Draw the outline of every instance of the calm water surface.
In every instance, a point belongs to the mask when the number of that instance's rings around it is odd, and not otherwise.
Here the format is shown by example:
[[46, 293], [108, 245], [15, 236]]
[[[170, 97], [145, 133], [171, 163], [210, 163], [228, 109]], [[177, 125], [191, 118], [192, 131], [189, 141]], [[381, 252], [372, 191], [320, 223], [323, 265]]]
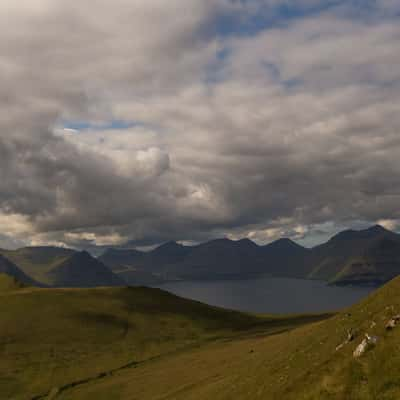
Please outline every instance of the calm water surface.
[[183, 297], [200, 301], [208, 304], [236, 310], [263, 313], [303, 313], [333, 311], [352, 305], [368, 295], [374, 288], [345, 287], [327, 286], [325, 282], [308, 280], [263, 277], [247, 280], [194, 281], [186, 281], [167, 283], [156, 286], [162, 289]]

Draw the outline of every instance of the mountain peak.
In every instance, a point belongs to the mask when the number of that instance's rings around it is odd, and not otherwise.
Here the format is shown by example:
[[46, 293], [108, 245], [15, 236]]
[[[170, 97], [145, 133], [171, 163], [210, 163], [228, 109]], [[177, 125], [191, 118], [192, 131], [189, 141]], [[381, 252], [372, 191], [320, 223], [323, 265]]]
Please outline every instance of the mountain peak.
[[366, 239], [373, 238], [380, 235], [386, 234], [390, 234], [394, 235], [396, 234], [380, 225], [375, 225], [368, 228], [360, 230], [353, 230], [351, 229], [340, 232], [334, 236], [332, 238], [330, 241], [343, 240], [362, 239]]
[[82, 251], [74, 254], [52, 269], [48, 274], [51, 277], [53, 286], [60, 287], [83, 287], [108, 286], [123, 285], [123, 280], [116, 275], [99, 260], [93, 257], [86, 251]]
[[299, 248], [303, 247], [301, 246], [289, 238], [281, 238], [279, 239], [266, 245], [267, 246], [278, 247], [294, 248]]
[[169, 241], [167, 242], [166, 242], [157, 247], [157, 249], [164, 249], [175, 248], [179, 248], [183, 246], [175, 241]]
[[248, 238], [244, 238], [237, 241], [237, 243], [241, 245], [244, 245], [250, 247], [258, 247], [258, 245], [250, 239]]
[[365, 230], [367, 232], [379, 234], [380, 233], [391, 232], [391, 231], [378, 224], [375, 225], [370, 227]]

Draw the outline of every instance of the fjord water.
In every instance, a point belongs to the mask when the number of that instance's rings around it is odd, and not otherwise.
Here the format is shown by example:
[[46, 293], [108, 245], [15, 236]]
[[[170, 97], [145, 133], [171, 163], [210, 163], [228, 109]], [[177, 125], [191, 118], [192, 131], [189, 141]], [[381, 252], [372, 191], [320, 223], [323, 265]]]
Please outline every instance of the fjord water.
[[250, 312], [279, 314], [294, 313], [314, 313], [339, 310], [355, 303], [368, 295], [375, 288], [328, 286], [325, 282], [313, 280], [263, 277], [254, 279], [238, 280], [196, 281], [188, 281], [170, 282], [156, 286], [179, 296], [203, 302], [212, 305], [230, 309]]

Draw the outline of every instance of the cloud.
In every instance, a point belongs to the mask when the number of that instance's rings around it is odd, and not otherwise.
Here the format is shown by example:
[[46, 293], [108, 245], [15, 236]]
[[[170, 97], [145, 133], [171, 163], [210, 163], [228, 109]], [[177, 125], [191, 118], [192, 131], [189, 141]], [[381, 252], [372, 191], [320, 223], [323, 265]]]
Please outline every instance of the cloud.
[[[394, 15], [399, 11], [396, 2], [383, 0], [362, 11], [356, 2], [280, 1], [177, 0], [161, 1], [98, 0], [78, 2], [36, 0], [17, 3], [3, 1], [0, 5], [0, 107], [0, 211], [9, 218], [19, 218], [24, 229], [3, 231], [5, 235], [33, 243], [56, 242], [75, 246], [132, 239], [143, 246], [168, 239], [201, 240], [220, 235], [247, 236], [266, 241], [280, 233], [299, 239], [313, 233], [313, 227], [328, 223], [350, 225], [358, 221], [399, 220], [399, 115], [397, 108], [400, 92], [400, 29]], [[258, 29], [235, 30], [238, 22]], [[253, 19], [261, 15], [262, 25]]]

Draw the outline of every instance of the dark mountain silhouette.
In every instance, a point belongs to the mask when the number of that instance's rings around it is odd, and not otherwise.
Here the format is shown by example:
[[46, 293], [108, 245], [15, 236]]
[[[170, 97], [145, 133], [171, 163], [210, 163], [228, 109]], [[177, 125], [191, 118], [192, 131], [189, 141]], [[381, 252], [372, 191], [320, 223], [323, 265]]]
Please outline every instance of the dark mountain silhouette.
[[261, 274], [267, 274], [278, 276], [303, 277], [308, 274], [306, 259], [310, 251], [288, 239], [282, 239], [265, 246], [260, 246], [248, 239], [243, 239], [236, 241], [225, 239], [217, 239], [194, 246], [184, 246], [170, 241], [149, 252], [139, 252], [135, 250], [127, 250], [109, 249], [99, 259], [130, 282], [131, 279], [141, 281], [186, 279], [244, 278]]
[[261, 247], [262, 257], [264, 261], [264, 267], [267, 267], [268, 273], [275, 276], [280, 276], [298, 278], [303, 278], [311, 272], [310, 259], [311, 251], [301, 246], [289, 239], [280, 239], [270, 244]]
[[101, 262], [93, 257], [85, 251], [81, 252], [77, 252], [52, 269], [47, 274], [53, 286], [60, 287], [85, 287], [108, 286], [117, 286], [124, 285], [124, 280], [120, 277], [116, 275], [107, 267]]
[[114, 271], [119, 272], [126, 270], [133, 269], [139, 266], [143, 265], [142, 259], [146, 256], [146, 253], [137, 250], [131, 249], [120, 249], [108, 248], [99, 258], [100, 261], [107, 265], [110, 269]]
[[134, 249], [108, 248], [99, 259], [92, 257], [89, 253], [54, 247], [28, 247], [13, 251], [0, 250], [4, 258], [0, 270], [16, 277], [24, 283], [74, 287], [109, 286], [126, 284], [135, 285], [149, 285], [171, 280], [184, 280], [243, 279], [261, 275], [322, 280], [335, 284], [381, 284], [400, 274], [400, 235], [377, 225], [364, 230], [346, 230], [334, 236], [327, 242], [311, 249], [304, 248], [286, 237], [261, 247], [247, 238], [236, 241], [228, 239], [217, 239], [194, 246], [187, 246], [174, 242], [168, 242], [150, 251], [145, 252]]
[[[240, 279], [263, 274], [278, 277], [318, 279], [337, 284], [379, 284], [389, 280], [400, 272], [397, 267], [400, 256], [400, 236], [378, 225], [362, 230], [346, 230], [334, 236], [327, 242], [311, 249], [304, 248], [286, 237], [264, 246], [260, 246], [248, 239], [234, 241], [227, 239], [218, 239], [190, 247], [181, 245], [174, 242], [169, 242], [149, 252], [110, 249], [100, 258], [103, 262], [124, 276], [128, 282], [157, 282], [161, 280], [188, 279], [212, 279], [229, 278]], [[391, 250], [387, 250], [388, 240], [394, 243]]]

